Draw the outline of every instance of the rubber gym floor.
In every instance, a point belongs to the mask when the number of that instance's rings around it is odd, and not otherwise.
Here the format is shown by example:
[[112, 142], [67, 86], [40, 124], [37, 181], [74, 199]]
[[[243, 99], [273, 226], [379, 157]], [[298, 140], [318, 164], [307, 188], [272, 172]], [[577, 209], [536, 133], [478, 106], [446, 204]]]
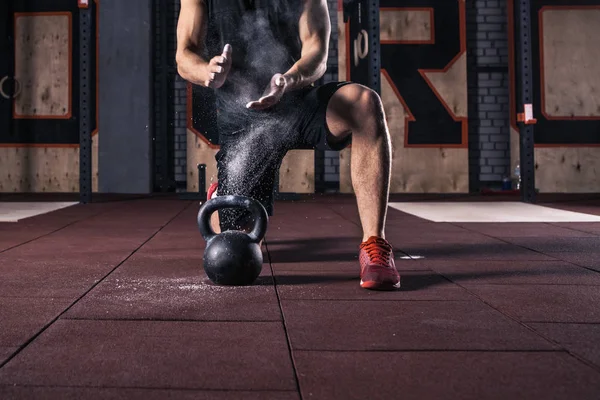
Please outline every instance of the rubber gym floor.
[[[598, 399], [600, 395], [600, 222], [561, 223], [437, 223], [389, 208], [387, 235], [395, 249], [397, 266], [404, 280], [401, 291], [376, 292], [359, 289], [357, 256], [361, 233], [354, 198], [338, 195], [276, 204], [276, 214], [269, 222], [263, 271], [255, 285], [244, 287], [220, 287], [209, 284], [202, 268], [203, 241], [196, 226], [198, 202], [180, 200], [175, 197], [131, 198], [106, 198], [88, 205], [78, 205], [13, 223], [0, 223], [0, 399], [495, 399]], [[555, 208], [600, 215], [600, 198], [591, 196], [540, 196], [540, 204]], [[398, 196], [394, 201], [429, 201], [427, 196]], [[460, 201], [466, 198], [446, 196], [443, 201]], [[468, 201], [485, 201], [489, 199], [468, 197]], [[2, 199], [22, 200], [18, 195]]]

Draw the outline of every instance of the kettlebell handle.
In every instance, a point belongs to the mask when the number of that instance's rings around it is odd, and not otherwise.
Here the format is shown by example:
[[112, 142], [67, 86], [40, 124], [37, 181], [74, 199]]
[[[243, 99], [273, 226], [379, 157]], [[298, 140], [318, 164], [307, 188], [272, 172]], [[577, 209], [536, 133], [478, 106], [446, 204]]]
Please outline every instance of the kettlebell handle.
[[248, 235], [253, 243], [259, 243], [266, 233], [267, 227], [268, 215], [266, 210], [262, 204], [256, 200], [249, 197], [233, 195], [227, 195], [223, 196], [218, 196], [209, 200], [202, 205], [198, 214], [198, 224], [200, 232], [207, 243], [217, 235], [213, 230], [210, 223], [210, 218], [214, 212], [220, 209], [231, 208], [240, 208], [245, 209], [251, 212], [255, 219], [255, 224], [253, 229]]

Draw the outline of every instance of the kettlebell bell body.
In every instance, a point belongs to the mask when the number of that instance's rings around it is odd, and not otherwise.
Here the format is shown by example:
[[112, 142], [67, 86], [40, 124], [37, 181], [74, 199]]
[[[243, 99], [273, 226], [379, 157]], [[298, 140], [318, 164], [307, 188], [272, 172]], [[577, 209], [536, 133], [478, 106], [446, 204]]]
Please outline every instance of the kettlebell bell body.
[[[198, 216], [198, 225], [201, 233], [207, 243], [203, 259], [204, 270], [211, 281], [220, 285], [251, 285], [261, 273], [263, 261], [262, 252], [259, 244], [266, 232], [268, 217], [267, 213], [261, 203], [249, 197], [228, 195], [230, 196], [219, 196], [206, 202], [200, 209]], [[250, 233], [235, 230], [227, 231], [217, 234], [213, 231], [210, 225], [210, 218], [213, 213], [224, 208], [243, 208], [251, 211], [255, 219], [255, 226]]]

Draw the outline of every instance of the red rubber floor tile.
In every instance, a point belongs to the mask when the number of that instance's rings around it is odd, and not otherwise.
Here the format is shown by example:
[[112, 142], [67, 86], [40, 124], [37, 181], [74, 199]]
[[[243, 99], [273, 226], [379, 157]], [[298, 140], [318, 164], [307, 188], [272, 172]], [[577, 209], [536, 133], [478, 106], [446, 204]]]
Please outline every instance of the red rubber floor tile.
[[297, 392], [283, 391], [211, 391], [189, 390], [149, 389], [99, 388], [65, 388], [43, 387], [18, 387], [0, 386], [0, 397], [4, 400], [79, 400], [83, 399], [88, 400], [299, 400], [300, 398]]
[[581, 363], [564, 353], [542, 352], [509, 353], [481, 352], [408, 352], [360, 352], [294, 352], [303, 398], [336, 400], [391, 399], [405, 399], [518, 400], [543, 399], [564, 400], [588, 400], [597, 399], [600, 392], [600, 373]]
[[[310, 270], [321, 271], [345, 269], [359, 271], [358, 253], [362, 237], [339, 236], [337, 237], [271, 238], [267, 238], [266, 243], [271, 263], [276, 270]], [[407, 261], [412, 261], [402, 251], [394, 249], [394, 255], [398, 269], [412, 270], [421, 268], [415, 268]]]
[[593, 234], [560, 226], [556, 224], [540, 223], [462, 223], [457, 225], [471, 231], [477, 232], [494, 237], [572, 237], [593, 237]]
[[39, 259], [56, 259], [67, 261], [82, 257], [93, 258], [98, 257], [103, 260], [119, 260], [136, 250], [156, 232], [148, 229], [132, 234], [118, 230], [112, 230], [104, 229], [97, 232], [90, 230], [83, 231], [67, 228], [63, 230], [10, 250], [9, 254], [13, 257], [35, 257]]
[[275, 204], [275, 209], [274, 216], [270, 218], [267, 234], [267, 239], [284, 238], [318, 238], [325, 237], [329, 238], [344, 237], [351, 237], [362, 238], [362, 230], [357, 221], [349, 220], [326, 207], [316, 204], [289, 203], [284, 205]]
[[592, 269], [600, 272], [600, 255], [597, 253], [584, 253], [567, 252], [563, 253], [551, 253], [552, 257], [572, 263], [576, 265]]
[[466, 283], [473, 284], [498, 284], [505, 285], [512, 284], [516, 285], [531, 284], [561, 284], [584, 285], [600, 285], [600, 274], [594, 272], [563, 261], [488, 261], [444, 260], [423, 260], [422, 264], [426, 265], [451, 280], [460, 284]]
[[0, 292], [5, 297], [42, 297], [69, 298], [74, 300], [81, 295], [107, 274], [113, 267], [113, 265], [102, 265], [82, 263], [76, 267], [53, 259], [45, 260], [36, 260], [32, 256], [31, 260], [25, 261], [17, 259], [13, 259], [6, 254], [0, 254]]
[[[587, 214], [594, 215], [600, 215], [600, 205], [596, 204], [593, 202], [582, 202], [578, 204], [576, 203], [554, 203], [546, 206], [558, 209]], [[544, 205], [543, 203], [539, 205]]]
[[36, 334], [53, 319], [66, 309], [72, 302], [71, 300], [54, 298], [26, 298], [0, 297], [0, 346], [16, 347], [20, 346]]
[[492, 243], [502, 243], [501, 241], [476, 232], [472, 232], [465, 229], [448, 224], [427, 222], [427, 223], [410, 224], [402, 225], [386, 225], [386, 238], [402, 243], [414, 244], [426, 243], [430, 244], [441, 243], [467, 243], [471, 244]]
[[508, 238], [504, 238], [509, 242], [543, 253], [547, 253], [551, 255], [555, 252], [583, 252], [596, 253], [600, 259], [600, 236], [595, 237], [579, 238], [553, 237], [535, 238], [522, 238], [518, 237]]
[[147, 257], [137, 257], [126, 262], [75, 305], [65, 316], [66, 318], [89, 319], [141, 319], [225, 321], [280, 321], [281, 316], [268, 264], [264, 265], [261, 275], [253, 285], [240, 287], [217, 286], [211, 283], [204, 273], [200, 257], [196, 259], [174, 259]]
[[[292, 263], [284, 263], [272, 262], [273, 270], [279, 272], [287, 271], [300, 273], [309, 272], [353, 272], [358, 274], [359, 268], [358, 257], [354, 260], [350, 261], [334, 261], [328, 260]], [[400, 271], [413, 271], [420, 270], [429, 271], [429, 268], [418, 260], [409, 259], [404, 253], [394, 253], [395, 258], [396, 268]]]
[[[1, 364], [17, 350], [17, 347], [8, 347], [0, 346], [0, 364]], [[0, 398], [2, 398], [1, 395]], [[1, 389], [0, 392], [1, 394]]]
[[287, 300], [297, 299], [302, 300], [432, 300], [470, 300], [475, 299], [468, 292], [437, 274], [431, 271], [402, 271], [401, 276], [402, 289], [394, 291], [371, 291], [360, 288], [359, 284], [360, 280], [358, 271], [352, 272], [341, 271], [337, 272], [321, 272], [303, 271], [299, 272], [287, 271], [276, 271], [275, 276], [280, 298]]
[[12, 247], [58, 232], [66, 227], [72, 227], [82, 223], [87, 219], [93, 218], [99, 215], [105, 215], [115, 208], [116, 204], [99, 204], [77, 205], [45, 214], [25, 219], [15, 223], [0, 223], [0, 252]]
[[559, 324], [546, 323], [542, 324], [527, 324], [538, 332], [562, 346], [573, 353], [591, 362], [600, 368], [600, 324]]
[[503, 244], [503, 241], [483, 234], [478, 232], [470, 231], [461, 227], [445, 223], [422, 222], [415, 224], [409, 224], [400, 226], [390, 225], [386, 227], [386, 235], [388, 240], [397, 241], [398, 245], [403, 244], [428, 244], [432, 245], [441, 244]]
[[324, 265], [329, 262], [352, 262], [358, 265], [358, 260], [359, 248], [361, 241], [361, 237], [340, 236], [336, 237], [312, 237], [307, 235], [306, 237], [285, 239], [281, 238], [271, 238], [267, 236], [266, 242], [271, 262], [278, 265], [289, 264], [300, 264], [316, 262], [320, 263]]
[[418, 257], [423, 257], [430, 260], [450, 260], [491, 261], [495, 260], [502, 261], [550, 261], [555, 260], [553, 257], [536, 251], [527, 249], [511, 244], [494, 242], [466, 243], [459, 240], [455, 242], [444, 241], [438, 242], [405, 243], [397, 242], [395, 238], [391, 236], [390, 241], [395, 248], [411, 256]]
[[59, 320], [0, 370], [0, 385], [74, 386], [189, 389], [236, 390], [296, 390], [296, 384], [282, 323], [217, 323], [137, 321], [77, 321]]
[[284, 300], [282, 304], [286, 324], [291, 341], [292, 348], [296, 350], [342, 350], [346, 351], [387, 350], [518, 350], [549, 349], [554, 346], [529, 330], [480, 302], [434, 301], [306, 301]]
[[480, 285], [464, 284], [465, 287], [494, 307], [522, 321], [535, 322], [563, 322], [600, 323], [600, 286], [562, 285]]
[[198, 231], [189, 234], [171, 233], [166, 233], [160, 231], [139, 249], [137, 253], [144, 255], [157, 255], [161, 256], [168, 255], [176, 255], [183, 256], [198, 255], [202, 256], [206, 243]]
[[361, 228], [354, 224], [342, 221], [331, 224], [317, 224], [307, 221], [303, 222], [291, 223], [288, 219], [284, 220], [277, 220], [273, 219], [269, 224], [266, 236], [267, 240], [283, 238], [289, 239], [321, 237], [332, 238], [345, 237], [350, 236], [359, 240], [363, 237]]
[[336, 207], [347, 208], [353, 216], [358, 216], [358, 211], [355, 200], [349, 203], [344, 202], [340, 203], [335, 202], [331, 204], [322, 203], [314, 200], [310, 200], [308, 201], [294, 201], [292, 202], [276, 201], [274, 207], [274, 216], [270, 219], [283, 218], [287, 218], [291, 217], [305, 219], [303, 218], [326, 219], [344, 219], [339, 213], [333, 211], [331, 207]]
[[2, 223], [0, 223], [0, 252], [2, 252], [15, 247], [23, 244], [47, 234], [53, 230], [40, 228], [40, 229], [33, 230], [35, 229], [19, 231], [13, 229], [9, 230], [9, 229], [2, 230]]
[[80, 229], [90, 228], [99, 229], [157, 229], [166, 225], [175, 218], [191, 204], [187, 202], [177, 201], [141, 201], [122, 202], [119, 206], [115, 208], [77, 223], [76, 227]]
[[553, 223], [553, 225], [563, 228], [567, 228], [579, 232], [589, 233], [591, 234], [600, 235], [600, 222], [588, 222], [586, 223]]

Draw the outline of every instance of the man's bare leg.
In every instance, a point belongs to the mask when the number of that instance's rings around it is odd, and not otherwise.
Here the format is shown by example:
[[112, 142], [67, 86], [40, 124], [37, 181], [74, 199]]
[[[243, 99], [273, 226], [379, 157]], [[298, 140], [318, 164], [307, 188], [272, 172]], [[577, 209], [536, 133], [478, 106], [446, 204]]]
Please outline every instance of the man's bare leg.
[[211, 226], [214, 232], [217, 234], [221, 233], [220, 225], [219, 216], [218, 212], [214, 212], [211, 217]]
[[377, 93], [363, 86], [356, 84], [349, 84], [339, 89], [331, 99], [328, 106], [326, 119], [329, 129], [337, 140], [341, 140], [347, 136], [352, 134], [351, 161], [351, 176], [356, 198], [363, 230], [363, 241], [373, 236], [385, 238], [385, 223], [388, 203], [391, 168], [391, 142], [384, 111], [381, 101]]
[[363, 237], [359, 252], [360, 274], [360, 286], [365, 289], [380, 290], [392, 290], [400, 288], [400, 277], [395, 266], [392, 247], [385, 239], [385, 228], [391, 172], [391, 142], [384, 111], [380, 98], [375, 92], [361, 85], [349, 84], [339, 89], [329, 101], [326, 118], [329, 129], [337, 141], [352, 134], [351, 167], [351, 175], [363, 231]]

